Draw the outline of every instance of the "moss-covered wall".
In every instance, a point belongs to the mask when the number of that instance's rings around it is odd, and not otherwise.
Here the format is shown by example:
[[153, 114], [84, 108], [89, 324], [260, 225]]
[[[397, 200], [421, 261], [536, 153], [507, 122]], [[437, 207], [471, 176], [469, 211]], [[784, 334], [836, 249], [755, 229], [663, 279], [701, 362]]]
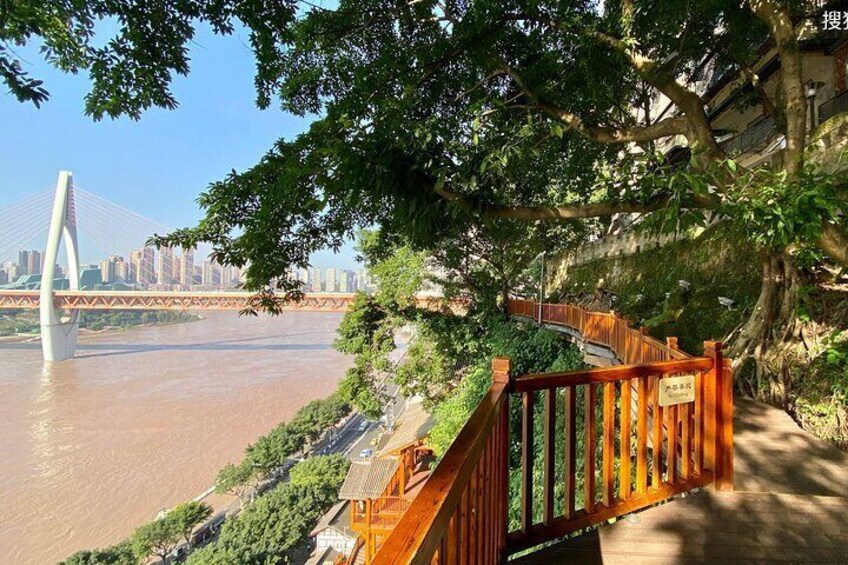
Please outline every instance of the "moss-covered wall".
[[[758, 295], [760, 287], [760, 266], [758, 256], [751, 250], [740, 250], [731, 246], [722, 226], [711, 227], [698, 238], [675, 242], [661, 248], [625, 256], [597, 260], [569, 268], [564, 257], [556, 258], [550, 265], [549, 296], [554, 299], [580, 300], [585, 303], [602, 289], [618, 296], [610, 306], [621, 314], [633, 320], [636, 325], [647, 325], [655, 337], [679, 336], [683, 348], [693, 353], [701, 353], [704, 340], [724, 338], [746, 318]], [[718, 296], [731, 298], [736, 304], [732, 311], [719, 304]], [[680, 279], [689, 282], [691, 287], [685, 291], [679, 283]]]

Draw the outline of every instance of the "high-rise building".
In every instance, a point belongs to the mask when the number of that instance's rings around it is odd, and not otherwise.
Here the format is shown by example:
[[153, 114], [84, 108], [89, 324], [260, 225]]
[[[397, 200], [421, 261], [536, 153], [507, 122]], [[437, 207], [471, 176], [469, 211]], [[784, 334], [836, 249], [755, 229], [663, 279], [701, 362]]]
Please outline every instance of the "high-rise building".
[[6, 268], [9, 278], [9, 282], [12, 282], [16, 280], [24, 274], [19, 264], [9, 263]]
[[126, 261], [123, 257], [116, 257], [114, 263], [114, 267], [115, 275], [116, 279], [125, 282], [132, 282], [131, 269], [130, 263]]
[[310, 282], [312, 292], [321, 292], [322, 288], [321, 269], [318, 267], [312, 267], [311, 270], [311, 284]]
[[23, 250], [18, 253], [17, 269], [17, 273], [19, 276], [29, 274], [27, 268], [29, 261], [29, 252], [24, 250]]
[[130, 260], [132, 273], [130, 279], [140, 284], [154, 284], [157, 280], [156, 272], [154, 267], [155, 263], [155, 253], [153, 249], [149, 247], [146, 247], [133, 251], [130, 256]]
[[99, 269], [101, 274], [101, 282], [105, 284], [115, 282], [116, 278], [115, 267], [115, 263], [114, 258], [111, 257], [100, 261], [99, 265]]
[[118, 281], [130, 281], [130, 267], [128, 262], [121, 256], [113, 255], [99, 262], [99, 269], [101, 273], [101, 278], [103, 283], [112, 283]]
[[170, 248], [164, 247], [159, 250], [159, 253], [157, 259], [157, 285], [169, 285], [173, 284], [174, 278], [174, 261], [173, 250]]
[[337, 269], [330, 267], [325, 272], [325, 288], [326, 292], [338, 292], [337, 283]]
[[339, 292], [344, 293], [348, 293], [355, 292], [355, 288], [353, 288], [353, 275], [350, 271], [346, 270], [341, 270], [339, 275]]
[[33, 275], [40, 274], [42, 271], [42, 262], [43, 260], [42, 253], [38, 251], [33, 250], [29, 252], [27, 266], [27, 273]]
[[193, 284], [194, 268], [193, 251], [190, 249], [184, 250], [178, 262], [178, 280], [180, 285], [184, 287], [189, 287]]
[[338, 291], [342, 293], [346, 293], [350, 292], [350, 283], [347, 277], [348, 271], [343, 269], [339, 271], [338, 287]]
[[216, 262], [209, 260], [203, 261], [201, 277], [201, 284], [205, 286], [217, 288], [221, 286], [221, 270], [219, 266]]
[[18, 275], [36, 275], [42, 273], [42, 253], [34, 250], [31, 251], [23, 250], [18, 253]]

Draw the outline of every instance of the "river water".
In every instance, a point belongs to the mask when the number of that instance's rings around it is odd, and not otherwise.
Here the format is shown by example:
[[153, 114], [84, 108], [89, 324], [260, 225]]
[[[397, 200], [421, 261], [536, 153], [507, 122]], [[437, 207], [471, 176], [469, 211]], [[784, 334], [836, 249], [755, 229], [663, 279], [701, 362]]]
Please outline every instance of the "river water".
[[198, 495], [213, 482], [216, 471], [229, 461], [238, 461], [244, 447], [311, 400], [331, 394], [351, 360], [330, 348], [342, 315], [322, 313], [287, 313], [279, 317], [239, 318], [236, 314], [219, 312], [197, 322], [116, 331], [81, 337], [76, 359], [48, 366], [42, 362], [39, 343], [0, 343], [0, 516], [0, 564], [51, 564], [77, 550], [116, 543], [161, 510]]

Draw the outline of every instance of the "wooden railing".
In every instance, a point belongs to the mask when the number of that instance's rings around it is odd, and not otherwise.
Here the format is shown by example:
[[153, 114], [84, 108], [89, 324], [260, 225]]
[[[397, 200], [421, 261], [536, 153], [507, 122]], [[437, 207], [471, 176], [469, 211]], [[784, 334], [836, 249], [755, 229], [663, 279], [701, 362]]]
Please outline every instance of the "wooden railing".
[[351, 527], [363, 527], [367, 526], [376, 527], [389, 528], [397, 524], [403, 515], [408, 509], [411, 504], [411, 500], [397, 496], [386, 496], [373, 500], [370, 512], [357, 509], [355, 505], [351, 513]]
[[511, 299], [509, 303], [509, 312], [514, 315], [528, 317], [540, 323], [559, 325], [569, 327], [580, 333], [584, 340], [610, 349], [623, 364], [636, 364], [673, 359], [683, 359], [691, 357], [677, 348], [677, 340], [672, 337], [670, 342], [664, 343], [646, 334], [645, 328], [639, 329], [630, 327], [628, 320], [611, 313], [589, 311], [577, 306], [565, 304], [539, 304], [529, 300]]
[[408, 563], [496, 563], [506, 547], [507, 529], [508, 451], [508, 407], [509, 363], [505, 359], [493, 362], [493, 384], [395, 529], [382, 545], [373, 562], [386, 565]]
[[344, 553], [339, 555], [334, 562], [334, 565], [355, 565], [360, 552], [363, 551], [365, 544], [365, 538], [361, 535], [356, 538], [354, 546], [349, 556], [345, 557]]
[[[509, 311], [548, 323], [561, 324], [580, 332], [585, 340], [610, 348], [625, 365], [561, 373], [510, 375], [510, 360], [501, 358], [493, 360], [493, 384], [418, 496], [372, 561], [382, 565], [409, 563], [496, 563], [511, 554], [646, 507], [692, 489], [712, 484], [719, 490], [732, 490], [733, 478], [732, 393], [730, 371], [719, 342], [706, 342], [703, 357], [692, 357], [677, 349], [675, 339], [665, 344], [629, 327], [627, 321], [612, 314], [590, 312], [574, 306], [511, 301]], [[660, 405], [660, 382], [665, 376], [693, 374], [694, 402], [664, 406]], [[508, 512], [510, 474], [520, 483], [520, 508], [515, 516]], [[518, 437], [510, 437], [510, 394], [520, 398], [511, 411], [520, 421]], [[561, 480], [563, 497], [555, 497], [557, 482]], [[510, 461], [510, 452], [521, 455]]]

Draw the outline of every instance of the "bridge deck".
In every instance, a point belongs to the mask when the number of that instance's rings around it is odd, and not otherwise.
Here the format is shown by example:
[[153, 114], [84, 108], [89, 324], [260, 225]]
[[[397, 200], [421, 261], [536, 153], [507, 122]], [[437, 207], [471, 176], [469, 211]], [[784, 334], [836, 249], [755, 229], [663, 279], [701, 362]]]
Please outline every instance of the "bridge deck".
[[709, 490], [663, 504], [570, 540], [564, 541], [511, 561], [520, 565], [549, 565], [553, 563], [582, 563], [627, 564], [746, 562], [848, 563], [848, 454], [821, 441], [800, 429], [782, 410], [749, 400], [737, 400], [735, 418], [735, 493], [715, 493]]
[[[243, 310], [252, 304], [254, 293], [247, 292], [129, 291], [65, 291], [53, 292], [53, 302], [57, 309], [72, 310]], [[346, 312], [357, 295], [352, 293], [306, 293], [301, 300], [286, 302], [282, 310], [333, 312]], [[40, 304], [40, 291], [14, 290], [0, 290], [0, 309], [38, 309]], [[444, 299], [440, 296], [422, 293], [414, 297], [418, 307], [434, 309], [444, 308]], [[453, 312], [462, 312], [467, 306], [467, 300], [455, 298], [448, 303]]]

